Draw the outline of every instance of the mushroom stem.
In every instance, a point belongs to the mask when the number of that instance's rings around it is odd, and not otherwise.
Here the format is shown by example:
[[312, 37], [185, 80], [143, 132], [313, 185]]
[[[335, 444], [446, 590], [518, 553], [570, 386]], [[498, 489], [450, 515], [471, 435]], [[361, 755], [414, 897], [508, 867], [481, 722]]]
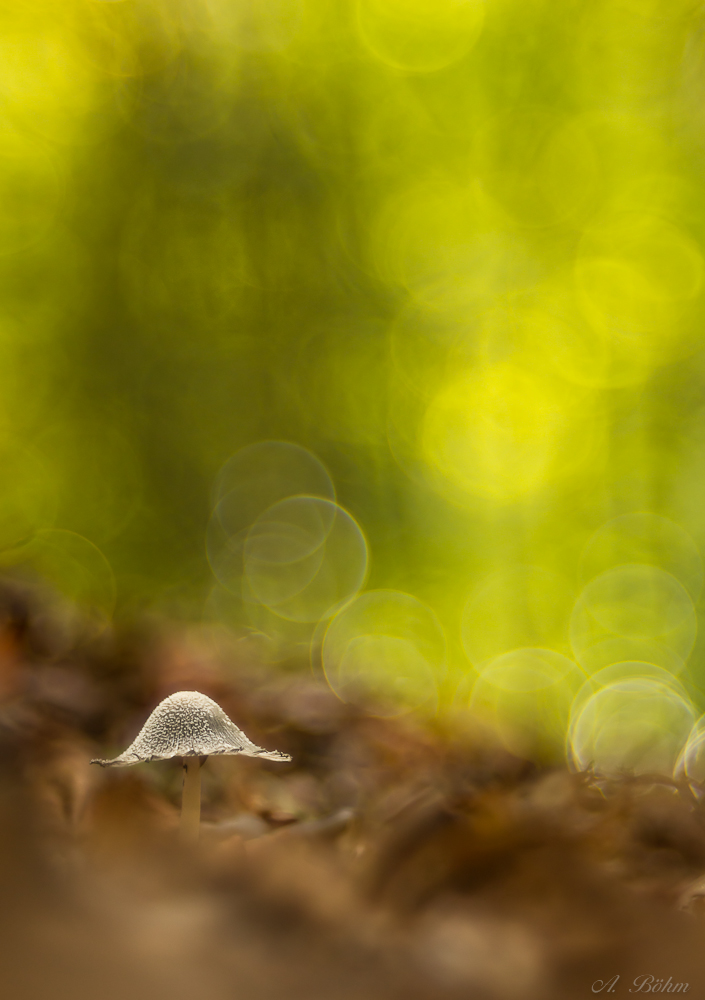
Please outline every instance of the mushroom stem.
[[197, 842], [199, 837], [201, 798], [201, 777], [200, 772], [201, 762], [198, 756], [183, 757], [184, 778], [182, 796], [182, 805], [180, 825], [180, 835], [182, 842], [192, 844]]

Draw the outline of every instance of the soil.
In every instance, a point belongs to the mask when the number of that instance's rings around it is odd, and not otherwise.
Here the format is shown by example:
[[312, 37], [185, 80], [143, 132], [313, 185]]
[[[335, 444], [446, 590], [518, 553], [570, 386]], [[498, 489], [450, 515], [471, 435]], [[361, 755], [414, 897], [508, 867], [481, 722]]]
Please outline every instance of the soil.
[[[474, 732], [465, 719], [380, 718], [372, 705], [344, 705], [314, 673], [264, 665], [248, 644], [204, 629], [149, 620], [115, 629], [97, 629], [34, 587], [8, 579], [0, 588], [0, 955], [4, 996], [17, 1000], [94, 998], [248, 1000], [443, 1000], [470, 996], [479, 1000], [565, 1000], [599, 993], [678, 992], [705, 995], [705, 808], [699, 789], [662, 775], [602, 777], [571, 773], [559, 762], [520, 759]], [[203, 826], [198, 848], [186, 849], [177, 839], [182, 766], [178, 760], [103, 771], [87, 762], [124, 750], [160, 699], [177, 690], [199, 690], [215, 699], [256, 744], [292, 754], [291, 764], [236, 757], [210, 758], [203, 768]]]

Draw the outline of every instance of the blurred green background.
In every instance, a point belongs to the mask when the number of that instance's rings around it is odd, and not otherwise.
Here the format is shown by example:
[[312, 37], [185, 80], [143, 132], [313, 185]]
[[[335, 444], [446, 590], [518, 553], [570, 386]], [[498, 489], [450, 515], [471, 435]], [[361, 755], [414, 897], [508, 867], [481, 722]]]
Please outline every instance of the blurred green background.
[[[698, 714], [705, 669], [697, 636], [705, 529], [705, 336], [705, 188], [705, 11], [692, 0], [134, 0], [27, 1], [0, 7], [0, 542], [5, 566], [32, 565], [62, 590], [105, 616], [146, 609], [222, 623], [265, 640], [269, 659], [305, 662], [310, 644], [339, 693], [380, 675], [390, 704], [467, 706], [515, 721], [540, 707], [541, 731], [563, 733], [571, 700], [589, 674], [622, 663], [649, 664], [627, 683], [659, 684]], [[335, 609], [361, 591], [363, 598], [328, 627]], [[320, 499], [293, 502], [266, 515], [269, 505], [304, 493]]]

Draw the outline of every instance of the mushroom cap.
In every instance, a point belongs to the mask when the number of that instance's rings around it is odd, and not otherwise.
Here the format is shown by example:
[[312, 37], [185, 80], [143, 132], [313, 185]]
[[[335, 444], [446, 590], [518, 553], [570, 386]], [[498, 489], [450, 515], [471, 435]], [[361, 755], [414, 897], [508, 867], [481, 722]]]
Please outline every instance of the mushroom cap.
[[217, 703], [199, 692], [186, 691], [173, 694], [162, 701], [153, 711], [133, 743], [119, 756], [110, 760], [95, 759], [90, 762], [104, 766], [127, 766], [139, 763], [176, 757], [240, 754], [272, 760], [289, 761], [291, 757], [279, 751], [268, 751], [257, 746], [233, 723]]

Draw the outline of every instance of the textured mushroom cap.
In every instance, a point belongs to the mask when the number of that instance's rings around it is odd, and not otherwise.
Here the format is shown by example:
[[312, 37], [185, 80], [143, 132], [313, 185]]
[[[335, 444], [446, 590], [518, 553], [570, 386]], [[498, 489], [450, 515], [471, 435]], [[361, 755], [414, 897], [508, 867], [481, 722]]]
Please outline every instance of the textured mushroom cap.
[[127, 766], [139, 763], [176, 757], [238, 754], [280, 761], [292, 760], [290, 756], [278, 751], [268, 751], [254, 745], [231, 720], [217, 703], [199, 692], [179, 692], [164, 699], [154, 710], [133, 743], [119, 756], [111, 760], [96, 759], [90, 762], [106, 766]]

